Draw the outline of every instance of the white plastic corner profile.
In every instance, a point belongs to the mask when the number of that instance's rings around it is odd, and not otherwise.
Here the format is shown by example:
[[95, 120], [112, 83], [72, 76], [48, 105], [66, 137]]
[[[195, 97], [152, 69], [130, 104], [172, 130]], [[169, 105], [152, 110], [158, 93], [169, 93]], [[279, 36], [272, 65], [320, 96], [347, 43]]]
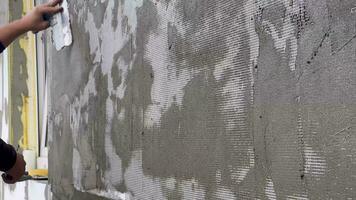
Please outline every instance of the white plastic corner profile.
[[68, 2], [67, 0], [63, 0], [61, 4], [63, 8], [63, 12], [60, 13], [54, 16], [51, 23], [53, 27], [52, 30], [52, 40], [55, 47], [57, 51], [59, 51], [65, 47], [71, 45], [73, 40], [72, 35], [70, 20], [70, 17], [68, 7]]

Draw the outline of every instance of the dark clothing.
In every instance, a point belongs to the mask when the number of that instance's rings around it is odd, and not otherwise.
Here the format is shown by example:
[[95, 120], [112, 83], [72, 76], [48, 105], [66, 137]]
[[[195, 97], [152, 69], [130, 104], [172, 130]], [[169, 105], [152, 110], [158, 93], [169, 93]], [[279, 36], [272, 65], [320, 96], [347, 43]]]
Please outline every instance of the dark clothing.
[[[6, 172], [7, 171], [11, 169], [14, 165], [16, 161], [17, 156], [17, 152], [16, 151], [12, 146], [7, 144], [2, 140], [0, 138], [0, 171]], [[1, 53], [5, 50], [5, 46], [0, 42], [0, 53]]]
[[1, 53], [5, 50], [5, 46], [0, 42], [0, 53]]
[[16, 161], [17, 155], [17, 153], [13, 146], [7, 144], [2, 140], [0, 138], [0, 171], [6, 172], [7, 171], [11, 169], [14, 165]]

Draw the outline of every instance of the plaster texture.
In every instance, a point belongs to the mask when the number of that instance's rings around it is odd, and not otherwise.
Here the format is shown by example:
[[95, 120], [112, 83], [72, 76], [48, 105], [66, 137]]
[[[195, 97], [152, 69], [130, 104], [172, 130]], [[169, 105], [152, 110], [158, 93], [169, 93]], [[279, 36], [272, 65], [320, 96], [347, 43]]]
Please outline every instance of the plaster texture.
[[51, 86], [50, 125], [51, 144], [50, 157], [50, 175], [54, 199], [242, 199], [345, 199], [355, 197], [356, 169], [356, 59], [356, 24], [355, 2], [334, 0], [233, 0], [222, 1], [210, 0], [96, 0], [68, 1], [73, 35], [73, 45], [58, 52], [54, 49], [49, 50], [50, 82]]

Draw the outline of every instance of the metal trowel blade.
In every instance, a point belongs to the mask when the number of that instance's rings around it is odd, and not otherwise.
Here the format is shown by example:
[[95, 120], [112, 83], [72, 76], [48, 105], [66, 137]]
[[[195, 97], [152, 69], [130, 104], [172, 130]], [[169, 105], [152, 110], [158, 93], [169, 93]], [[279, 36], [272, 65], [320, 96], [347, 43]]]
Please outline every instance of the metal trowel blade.
[[63, 8], [63, 12], [60, 13], [54, 16], [53, 17], [51, 21], [52, 31], [52, 37], [53, 43], [55, 47], [58, 51], [67, 46], [71, 45], [73, 40], [72, 35], [70, 20], [70, 17], [68, 7], [68, 2], [67, 0], [63, 0], [61, 4]]

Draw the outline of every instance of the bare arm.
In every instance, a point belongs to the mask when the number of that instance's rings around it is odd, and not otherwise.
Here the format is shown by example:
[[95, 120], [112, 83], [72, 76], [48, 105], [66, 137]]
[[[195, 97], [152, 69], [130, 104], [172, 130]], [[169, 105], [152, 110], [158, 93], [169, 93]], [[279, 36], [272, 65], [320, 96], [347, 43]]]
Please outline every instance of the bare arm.
[[27, 30], [24, 25], [23, 20], [17, 20], [0, 28], [0, 40], [4, 47], [6, 47], [10, 44], [18, 37], [26, 32], [27, 32]]
[[51, 2], [38, 6], [31, 12], [27, 15], [21, 19], [15, 21], [0, 28], [0, 42], [6, 47], [13, 42], [16, 38], [29, 31], [36, 33], [46, 29], [50, 26], [49, 21], [46, 20], [44, 16], [52, 16], [62, 11], [62, 7], [56, 6], [63, 0], [52, 0]]

